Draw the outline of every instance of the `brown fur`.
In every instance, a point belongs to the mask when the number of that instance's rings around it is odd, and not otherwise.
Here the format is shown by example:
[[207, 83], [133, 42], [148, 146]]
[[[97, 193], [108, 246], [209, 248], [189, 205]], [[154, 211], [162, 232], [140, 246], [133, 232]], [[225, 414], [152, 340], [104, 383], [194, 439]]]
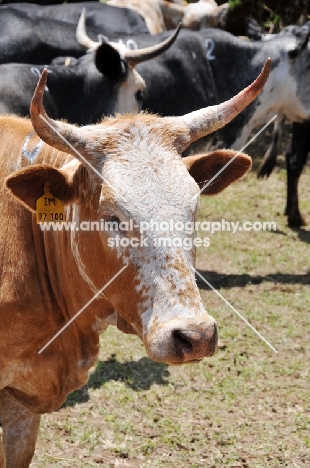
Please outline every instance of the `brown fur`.
[[[26, 168], [18, 172], [19, 173], [6, 179], [6, 186], [14, 195], [22, 201], [25, 206], [33, 211], [36, 211], [36, 202], [44, 193], [44, 185], [47, 181], [53, 189], [53, 195], [66, 203], [74, 201], [76, 194], [75, 185], [74, 181], [68, 180], [68, 176], [60, 171], [49, 166], [37, 165], [34, 167]], [[29, 186], [30, 182], [33, 190], [29, 191]]]
[[28, 467], [33, 455], [40, 422], [40, 416], [30, 412], [13, 398], [6, 390], [0, 390], [0, 409], [2, 418], [2, 422], [6, 429], [3, 440], [7, 461], [6, 466], [4, 458], [1, 466], [1, 457], [0, 460], [0, 468], [28, 468]]

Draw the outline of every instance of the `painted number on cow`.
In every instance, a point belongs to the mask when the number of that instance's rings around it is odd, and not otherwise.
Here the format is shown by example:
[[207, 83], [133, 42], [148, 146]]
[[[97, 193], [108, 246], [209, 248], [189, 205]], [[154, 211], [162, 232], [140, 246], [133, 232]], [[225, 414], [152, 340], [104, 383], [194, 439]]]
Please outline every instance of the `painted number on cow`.
[[[138, 44], [132, 39], [127, 39], [126, 43], [121, 39], [119, 39], [119, 43], [124, 45], [129, 49], [134, 50], [138, 50]], [[109, 43], [109, 39], [108, 37], [101, 34], [99, 34], [98, 36], [97, 34], [98, 40], [101, 43]]]
[[208, 60], [215, 60], [215, 55], [213, 55], [213, 53], [215, 49], [215, 44], [214, 40], [210, 38], [211, 39], [205, 39], [205, 45], [207, 49], [207, 51], [206, 56]]
[[121, 44], [127, 45], [125, 46], [129, 49], [133, 50], [137, 50], [138, 48], [138, 46], [136, 42], [132, 39], [128, 39], [126, 42], [126, 44], [124, 42], [122, 39], [119, 39], [119, 43]]
[[49, 184], [45, 182], [44, 189], [44, 195], [37, 200], [36, 205], [36, 220], [38, 224], [44, 222], [64, 222], [65, 220], [64, 205], [62, 201], [52, 195]]

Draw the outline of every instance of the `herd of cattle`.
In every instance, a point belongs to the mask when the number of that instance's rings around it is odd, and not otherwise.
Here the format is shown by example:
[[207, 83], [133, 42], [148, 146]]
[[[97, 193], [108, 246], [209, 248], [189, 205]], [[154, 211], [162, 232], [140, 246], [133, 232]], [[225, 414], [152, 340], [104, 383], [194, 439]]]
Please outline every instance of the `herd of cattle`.
[[[47, 6], [14, 3], [0, 6], [0, 99], [1, 171], [4, 182], [1, 187], [0, 224], [1, 281], [0, 286], [0, 412], [2, 421], [4, 452], [0, 440], [0, 468], [27, 468], [33, 456], [41, 414], [58, 408], [69, 393], [87, 382], [88, 372], [98, 356], [100, 333], [110, 325], [139, 336], [152, 360], [174, 364], [198, 361], [213, 354], [217, 345], [217, 329], [215, 321], [204, 309], [195, 280], [193, 252], [176, 242], [165, 248], [154, 243], [154, 234], [150, 231], [139, 246], [126, 245], [110, 248], [107, 238], [123, 235], [117, 226], [132, 218], [138, 226], [155, 220], [193, 223], [198, 210], [199, 188], [204, 195], [217, 194], [245, 174], [251, 167], [251, 159], [240, 151], [255, 127], [261, 127], [277, 114], [273, 144], [260, 171], [261, 176], [270, 173], [275, 160], [279, 129], [284, 119], [296, 122], [288, 162], [289, 195], [287, 213], [290, 224], [302, 224], [302, 218], [298, 210], [297, 183], [308, 149], [308, 132], [303, 132], [310, 114], [310, 54], [308, 48], [309, 32], [307, 28], [291, 28], [278, 36], [254, 42], [235, 37], [222, 30], [214, 29], [164, 31], [156, 35], [150, 33], [140, 12], [112, 5], [126, 2], [111, 0], [109, 5], [93, 2]], [[78, 223], [85, 221], [114, 220], [110, 231], [89, 232], [82, 230], [41, 230], [35, 221], [36, 202], [48, 188], [64, 204], [67, 221]], [[209, 0], [200, 0], [188, 15], [187, 24], [211, 25], [218, 12], [201, 13]], [[187, 238], [187, 234], [175, 229], [169, 232], [171, 239]], [[178, 12], [184, 20], [189, 10], [180, 1]], [[205, 187], [228, 162], [230, 168]], [[160, 12], [173, 10], [169, 2], [151, 1], [166, 6]], [[73, 319], [89, 303], [86, 313]], [[68, 327], [52, 342], [53, 337], [70, 323]]]
[[[180, 19], [189, 27], [197, 29], [205, 25], [223, 24], [227, 10], [227, 3], [218, 7], [213, 0], [203, 0], [187, 6], [156, 0], [109, 0], [109, 5], [96, 2], [43, 6], [26, 3], [2, 5], [0, 9], [0, 114], [11, 113], [28, 117], [30, 101], [38, 78], [45, 65], [50, 71], [45, 99], [45, 105], [51, 116], [81, 124], [94, 123], [102, 116], [118, 112], [136, 111], [139, 107], [164, 116], [177, 115], [195, 110], [203, 106], [213, 105], [228, 99], [251, 81], [268, 56], [274, 61], [268, 86], [258, 100], [228, 127], [212, 136], [198, 142], [189, 151], [203, 151], [207, 148], [218, 146], [242, 148], [253, 128], [263, 126], [272, 116], [277, 115], [272, 146], [267, 153], [257, 176], [268, 176], [275, 165], [279, 130], [284, 120], [294, 122], [292, 142], [287, 153], [287, 201], [286, 212], [290, 226], [302, 226], [305, 222], [299, 210], [298, 197], [298, 181], [306, 160], [310, 143], [307, 139], [310, 113], [309, 74], [310, 51], [308, 45], [310, 26], [285, 28], [279, 35], [264, 37], [258, 41], [247, 41], [233, 36], [220, 29], [203, 28], [198, 31], [183, 30], [168, 51], [149, 62], [156, 54], [156, 50], [149, 53], [150, 48], [164, 41], [171, 33], [163, 32], [154, 36], [149, 31], [162, 31]], [[157, 49], [158, 54], [170, 46], [173, 40], [165, 47]], [[115, 5], [130, 5], [133, 9], [116, 7]], [[86, 8], [86, 23], [80, 16]], [[159, 16], [161, 26], [154, 23]], [[79, 30], [76, 34], [79, 18], [81, 18]], [[222, 18], [217, 23], [213, 18]]]

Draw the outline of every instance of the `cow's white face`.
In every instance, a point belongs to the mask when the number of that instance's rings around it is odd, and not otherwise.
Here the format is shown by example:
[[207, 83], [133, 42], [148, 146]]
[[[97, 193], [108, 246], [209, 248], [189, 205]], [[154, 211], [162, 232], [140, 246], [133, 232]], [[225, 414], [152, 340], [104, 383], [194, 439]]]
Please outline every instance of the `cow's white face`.
[[[125, 129], [120, 134], [116, 134], [111, 157], [106, 158], [102, 172], [104, 181], [101, 192], [100, 207], [103, 218], [117, 220], [121, 223], [128, 223], [131, 218], [134, 229], [130, 232], [115, 229], [103, 235], [103, 242], [107, 242], [106, 237], [115, 238], [119, 235], [124, 241], [123, 246], [112, 246], [113, 255], [124, 257], [125, 262], [130, 263], [135, 276], [134, 283], [136, 302], [130, 307], [135, 307], [136, 311], [126, 311], [126, 303], [117, 306], [118, 310], [138, 332], [142, 339], [150, 356], [154, 359], [172, 362], [182, 362], [188, 360], [199, 359], [214, 352], [216, 345], [216, 327], [215, 322], [204, 309], [195, 280], [193, 269], [194, 252], [192, 244], [194, 233], [188, 234], [184, 229], [176, 230], [182, 224], [193, 225], [198, 211], [199, 189], [176, 151], [172, 149], [168, 137], [166, 145], [159, 132], [137, 121]], [[185, 338], [178, 339], [179, 330], [185, 330], [190, 334], [209, 336], [209, 340], [201, 347], [197, 346], [190, 350], [190, 342], [185, 346]], [[133, 244], [126, 246], [129, 241]]]
[[117, 98], [115, 105], [115, 113], [137, 113], [141, 110], [143, 99], [143, 95], [146, 88], [145, 82], [141, 75], [133, 68], [130, 68], [126, 79], [121, 85], [118, 91]]

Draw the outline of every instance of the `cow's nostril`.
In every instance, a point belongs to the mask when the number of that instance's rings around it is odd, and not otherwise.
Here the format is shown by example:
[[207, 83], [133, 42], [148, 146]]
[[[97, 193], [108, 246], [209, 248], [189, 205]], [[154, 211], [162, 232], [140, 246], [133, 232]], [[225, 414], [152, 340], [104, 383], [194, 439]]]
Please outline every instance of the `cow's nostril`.
[[183, 352], [181, 353], [191, 353], [193, 350], [193, 346], [189, 339], [189, 338], [186, 333], [180, 330], [174, 330], [173, 332], [173, 336], [177, 347]]

